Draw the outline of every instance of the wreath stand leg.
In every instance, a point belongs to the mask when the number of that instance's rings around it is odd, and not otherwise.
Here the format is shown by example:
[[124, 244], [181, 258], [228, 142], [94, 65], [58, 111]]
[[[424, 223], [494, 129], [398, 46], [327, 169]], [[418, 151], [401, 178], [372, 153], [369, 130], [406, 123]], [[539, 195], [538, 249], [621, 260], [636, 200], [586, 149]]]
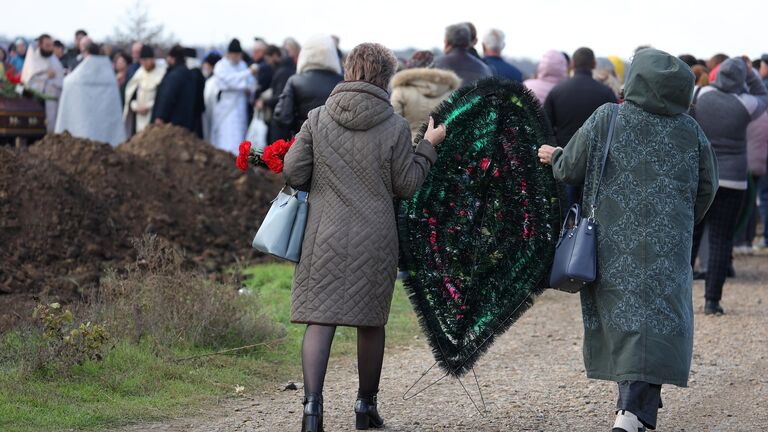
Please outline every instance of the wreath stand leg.
[[[434, 363], [422, 373], [418, 379], [406, 390], [402, 397], [406, 401], [414, 398], [432, 387], [453, 373], [454, 374], [466, 364], [466, 360], [452, 371], [447, 372], [439, 378], [412, 394], [408, 395], [434, 367], [438, 365], [438, 361]], [[461, 379], [457, 376], [455, 377], [479, 414], [484, 415], [488, 411], [475, 369], [472, 367], [471, 369], [478, 391], [483, 409], [481, 410], [469, 392]], [[503, 321], [499, 326], [499, 328], [505, 324], [509, 319], [513, 317], [515, 313], [531, 296], [530, 293], [513, 311], [512, 315]], [[475, 350], [475, 352], [481, 348], [490, 339], [489, 335]], [[438, 347], [444, 358], [446, 357], [441, 345], [437, 342]]]

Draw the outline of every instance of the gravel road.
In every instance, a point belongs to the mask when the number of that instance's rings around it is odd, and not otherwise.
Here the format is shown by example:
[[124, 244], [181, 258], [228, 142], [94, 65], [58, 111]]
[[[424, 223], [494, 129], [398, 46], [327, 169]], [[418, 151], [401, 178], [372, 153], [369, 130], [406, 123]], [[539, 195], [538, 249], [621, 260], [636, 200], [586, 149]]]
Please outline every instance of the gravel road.
[[[407, 388], [433, 363], [432, 355], [422, 338], [409, 347], [390, 350], [386, 355], [380, 395], [380, 410], [390, 431], [611, 431], [616, 393], [616, 383], [586, 380], [581, 355], [582, 327], [578, 296], [548, 290], [537, 302], [489, 351], [477, 364], [476, 369], [487, 408], [484, 414], [479, 415], [456, 380], [446, 379], [414, 399], [404, 401], [402, 397]], [[659, 412], [659, 431], [747, 431], [768, 429], [768, 256], [764, 256], [737, 257], [736, 268], [738, 278], [727, 281], [723, 302], [727, 315], [720, 317], [704, 316], [703, 311], [703, 282], [697, 281], [694, 286], [695, 326], [695, 343], [690, 385], [687, 390], [665, 385], [662, 395], [665, 407]], [[119, 432], [299, 431], [300, 427], [302, 390], [281, 390], [279, 382], [271, 388], [239, 399], [225, 401], [205, 416], [130, 426]], [[331, 358], [325, 393], [325, 424], [328, 431], [354, 430], [353, 407], [357, 386], [354, 358]], [[477, 388], [467, 387], [479, 403]], [[438, 378], [438, 373], [426, 377]]]

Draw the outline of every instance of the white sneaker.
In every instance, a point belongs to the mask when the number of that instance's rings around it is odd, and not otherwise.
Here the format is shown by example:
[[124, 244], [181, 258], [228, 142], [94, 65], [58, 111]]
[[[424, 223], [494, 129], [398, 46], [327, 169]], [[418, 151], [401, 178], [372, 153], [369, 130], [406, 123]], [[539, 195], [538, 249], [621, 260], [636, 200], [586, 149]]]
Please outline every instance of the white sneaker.
[[734, 246], [733, 251], [734, 255], [752, 255], [754, 251], [752, 247], [753, 246], [745, 245], [741, 245], [739, 246]]
[[612, 430], [612, 432], [646, 432], [646, 429], [642, 423], [637, 417], [637, 416], [628, 411], [624, 410], [619, 410], [617, 414], [616, 420]]

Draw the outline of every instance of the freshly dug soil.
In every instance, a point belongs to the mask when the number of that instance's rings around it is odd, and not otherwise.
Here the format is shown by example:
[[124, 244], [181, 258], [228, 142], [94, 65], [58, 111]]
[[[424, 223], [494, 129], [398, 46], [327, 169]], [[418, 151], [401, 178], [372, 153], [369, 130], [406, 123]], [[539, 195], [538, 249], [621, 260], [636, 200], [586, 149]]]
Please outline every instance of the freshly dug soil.
[[[73, 137], [66, 133], [47, 136], [27, 149], [0, 148], [0, 305], [0, 331], [13, 321], [8, 315], [17, 301], [24, 304], [40, 296], [65, 301], [75, 299], [97, 284], [101, 273], [107, 267], [120, 268], [135, 257], [130, 242], [146, 233], [156, 233], [182, 248], [190, 260], [210, 272], [218, 272], [227, 266], [264, 258], [250, 248], [250, 243], [273, 197], [282, 185], [280, 177], [263, 170], [244, 173], [236, 169], [232, 154], [218, 150], [185, 130], [174, 126], [149, 127], [119, 147]], [[15, 314], [28, 315], [24, 309]]]

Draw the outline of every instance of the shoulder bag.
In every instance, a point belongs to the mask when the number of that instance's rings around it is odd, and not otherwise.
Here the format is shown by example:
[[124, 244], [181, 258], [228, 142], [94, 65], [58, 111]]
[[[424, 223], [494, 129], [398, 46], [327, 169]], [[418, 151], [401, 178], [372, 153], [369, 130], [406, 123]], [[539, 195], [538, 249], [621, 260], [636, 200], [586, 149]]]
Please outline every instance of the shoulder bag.
[[620, 105], [616, 105], [613, 110], [607, 138], [603, 151], [599, 173], [594, 190], [591, 211], [588, 217], [583, 217], [581, 207], [578, 203], [573, 205], [566, 216], [556, 247], [555, 255], [550, 276], [550, 286], [555, 289], [571, 293], [579, 292], [584, 286], [595, 281], [597, 277], [597, 243], [596, 234], [597, 224], [595, 218], [598, 202], [598, 192], [600, 183], [602, 179]]

